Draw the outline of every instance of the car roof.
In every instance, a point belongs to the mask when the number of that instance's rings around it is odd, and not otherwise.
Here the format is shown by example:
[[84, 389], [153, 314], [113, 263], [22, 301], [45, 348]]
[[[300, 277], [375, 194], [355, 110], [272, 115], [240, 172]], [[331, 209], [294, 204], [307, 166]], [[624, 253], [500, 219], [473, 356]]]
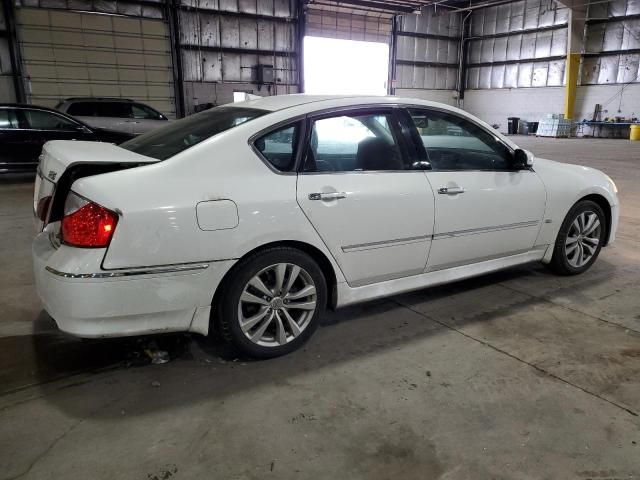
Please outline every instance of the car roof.
[[65, 99], [62, 103], [73, 102], [114, 102], [129, 103], [133, 103], [135, 100], [130, 99], [115, 97], [73, 97]]
[[412, 98], [407, 98], [391, 96], [336, 95], [321, 95], [293, 94], [291, 95], [283, 95], [264, 97], [256, 99], [233, 103], [233, 106], [267, 110], [272, 112], [303, 105], [307, 105], [316, 109], [330, 108], [338, 105], [342, 106], [376, 104], [394, 103], [433, 106], [444, 106], [440, 103]]

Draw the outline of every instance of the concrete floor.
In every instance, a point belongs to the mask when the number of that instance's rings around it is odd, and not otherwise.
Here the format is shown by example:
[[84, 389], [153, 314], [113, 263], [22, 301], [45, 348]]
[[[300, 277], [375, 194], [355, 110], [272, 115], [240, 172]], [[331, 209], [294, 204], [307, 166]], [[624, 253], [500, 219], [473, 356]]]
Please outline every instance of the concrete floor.
[[31, 183], [23, 180], [0, 180], [0, 272], [0, 478], [105, 479], [398, 479], [569, 479], [640, 479], [640, 183], [640, 144], [621, 140], [557, 140], [518, 137], [517, 142], [541, 156], [599, 167], [617, 182], [622, 202], [622, 217], [617, 244], [604, 250], [595, 266], [583, 276], [560, 278], [535, 265], [381, 301], [327, 315], [317, 334], [302, 351], [271, 361], [254, 362], [230, 357], [224, 346], [188, 334], [158, 337], [157, 343], [171, 352], [171, 363], [151, 366], [143, 352], [150, 340], [136, 339], [82, 342], [59, 333], [41, 309], [34, 292], [29, 252], [31, 237]]

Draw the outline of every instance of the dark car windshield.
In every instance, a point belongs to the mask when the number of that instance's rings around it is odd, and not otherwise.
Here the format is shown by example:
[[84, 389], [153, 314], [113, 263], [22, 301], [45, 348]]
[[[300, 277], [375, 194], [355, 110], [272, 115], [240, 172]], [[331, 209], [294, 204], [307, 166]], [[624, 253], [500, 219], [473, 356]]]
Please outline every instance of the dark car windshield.
[[230, 106], [221, 106], [192, 115], [163, 127], [149, 132], [128, 141], [119, 146], [136, 153], [160, 160], [165, 160], [215, 135], [270, 112], [265, 110], [254, 109]]

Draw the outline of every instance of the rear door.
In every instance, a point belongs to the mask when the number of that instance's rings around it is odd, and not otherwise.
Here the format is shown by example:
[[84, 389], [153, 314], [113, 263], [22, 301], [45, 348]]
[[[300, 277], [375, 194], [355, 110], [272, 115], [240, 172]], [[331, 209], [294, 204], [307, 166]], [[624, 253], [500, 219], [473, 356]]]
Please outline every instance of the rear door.
[[492, 133], [470, 120], [456, 114], [436, 109], [413, 109], [409, 111], [416, 140], [431, 168], [426, 174], [435, 194], [435, 220], [433, 241], [428, 262], [428, 271], [438, 270], [526, 252], [533, 248], [545, 210], [546, 192], [544, 185], [533, 170], [515, 168], [513, 164], [513, 152]]
[[351, 286], [358, 286], [423, 273], [430, 247], [434, 218], [434, 197], [424, 172], [413, 169], [399, 126], [395, 110], [388, 108], [347, 110], [310, 117], [306, 153], [303, 166], [298, 176], [297, 195], [298, 203], [333, 255]]

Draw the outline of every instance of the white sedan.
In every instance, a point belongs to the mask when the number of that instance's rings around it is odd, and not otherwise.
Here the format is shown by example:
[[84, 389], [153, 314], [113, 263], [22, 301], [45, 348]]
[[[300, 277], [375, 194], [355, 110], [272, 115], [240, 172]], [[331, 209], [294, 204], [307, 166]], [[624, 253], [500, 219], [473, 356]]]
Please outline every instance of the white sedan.
[[33, 256], [37, 289], [45, 308], [62, 330], [81, 337], [123, 336], [182, 330], [206, 334], [215, 329], [247, 355], [268, 358], [295, 350], [312, 335], [324, 310], [466, 278], [529, 262], [541, 262], [566, 275], [582, 273], [593, 264], [603, 246], [613, 243], [618, 223], [619, 205], [613, 181], [599, 170], [536, 158], [467, 112], [436, 103], [392, 97], [325, 97], [294, 95], [263, 98], [207, 110], [117, 146], [101, 143], [54, 141], [44, 145], [33, 202], [39, 233], [33, 243]]

